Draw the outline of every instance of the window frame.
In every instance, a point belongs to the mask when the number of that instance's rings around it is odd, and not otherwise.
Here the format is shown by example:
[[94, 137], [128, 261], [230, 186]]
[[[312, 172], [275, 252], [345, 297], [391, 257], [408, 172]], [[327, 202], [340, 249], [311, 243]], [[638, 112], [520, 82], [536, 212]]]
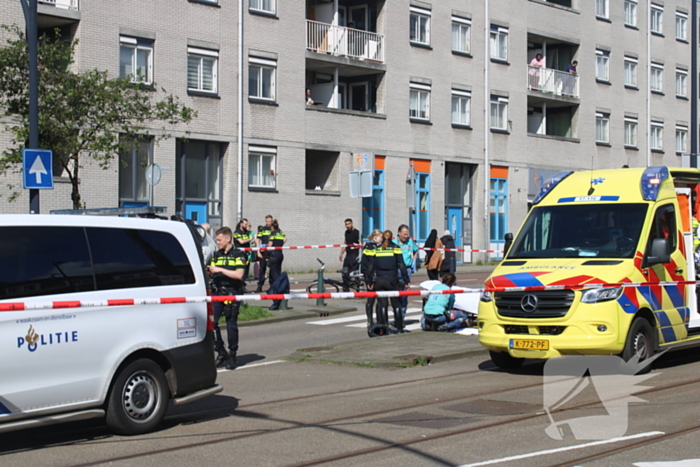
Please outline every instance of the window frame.
[[[508, 62], [508, 44], [509, 28], [502, 27], [497, 25], [491, 24], [490, 27], [490, 34], [489, 47], [490, 59], [499, 61]], [[494, 43], [500, 45], [502, 41], [504, 45], [504, 56], [502, 57], [495, 52], [500, 52], [500, 47], [494, 47]]]
[[[153, 164], [154, 152], [154, 142], [152, 138], [130, 139], [126, 143], [129, 147], [125, 153], [120, 153], [118, 157], [118, 196], [120, 208], [127, 204], [138, 204], [142, 203], [147, 204], [149, 200], [149, 188], [146, 179], [146, 172], [148, 165]], [[122, 175], [131, 177], [131, 193], [127, 196], [123, 196], [122, 187]], [[143, 198], [139, 198], [138, 193], [139, 180], [145, 183], [146, 191]], [[141, 158], [141, 151], [147, 143], [148, 144], [146, 158]], [[146, 163], [146, 167], [139, 167], [144, 159]], [[125, 159], [129, 159], [128, 165], [122, 164]], [[124, 173], [128, 170], [129, 174]]]
[[[688, 98], [687, 88], [688, 90], [688, 70], [681, 69], [676, 67], [676, 88], [675, 92], [677, 97]], [[681, 89], [679, 90], [679, 84]]]
[[624, 117], [624, 146], [630, 148], [638, 148], [638, 119], [631, 117]]
[[[120, 51], [119, 65], [120, 73], [120, 78], [127, 79], [132, 83], [138, 83], [148, 85], [153, 85], [154, 79], [154, 40], [138, 38], [130, 36], [120, 35], [119, 41]], [[131, 64], [132, 70], [138, 70], [138, 51], [148, 51], [148, 62], [146, 68], [147, 74], [146, 79], [142, 80], [136, 79], [139, 75], [133, 73], [122, 77], [121, 68], [122, 68], [121, 55], [122, 49], [132, 49]]]
[[[259, 147], [255, 146], [249, 146], [248, 151], [248, 188], [257, 189], [276, 190], [277, 186], [276, 181], [277, 174], [276, 167], [277, 152], [276, 148]], [[270, 168], [269, 170], [273, 172], [271, 175], [271, 184], [256, 184], [252, 183], [252, 172], [253, 166], [252, 159], [256, 157], [260, 160], [256, 164], [256, 174], [262, 182], [264, 178], [262, 171], [263, 164], [262, 163], [263, 158], [271, 158]]]
[[650, 127], [650, 149], [653, 151], [663, 151], [663, 137], [664, 123], [662, 122], [652, 120]]
[[[608, 20], [610, 19], [609, 8], [609, 0], [595, 0], [595, 14], [597, 18], [602, 18]], [[599, 7], [602, 5], [604, 11], [601, 12]]]
[[[688, 153], [688, 127], [686, 126], [676, 125], [675, 132], [675, 152], [679, 155]], [[681, 140], [682, 147], [679, 149], [679, 135], [682, 137]]]
[[[257, 12], [261, 12], [265, 14], [276, 15], [276, 10], [277, 0], [269, 0], [272, 6], [271, 10], [267, 10], [263, 8], [263, 4], [264, 0], [249, 0], [249, 8], [248, 6], [249, 11]], [[261, 6], [252, 6], [253, 2]]]
[[[471, 20], [452, 15], [451, 29], [452, 39], [451, 47], [453, 52], [457, 52], [465, 54], [471, 54]], [[455, 26], [459, 27], [458, 34], [458, 42], [462, 42], [464, 38], [464, 49], [455, 48]], [[462, 33], [463, 29], [465, 29], [466, 33]]]
[[[409, 117], [411, 121], [430, 122], [431, 114], [430, 110], [431, 104], [431, 96], [432, 86], [416, 83], [410, 83], [409, 104]], [[411, 97], [413, 93], [417, 93], [418, 108], [416, 117], [412, 115], [413, 110], [411, 107]], [[427, 95], [426, 101], [426, 117], [419, 117], [420, 113], [421, 97], [423, 94]]]
[[[410, 7], [409, 24], [409, 39], [410, 43], [425, 46], [431, 46], [431, 12], [432, 11], [416, 7]], [[425, 20], [425, 41], [421, 40], [421, 28], [422, 20]], [[414, 37], [411, 36], [414, 19], [416, 20], [416, 25], [415, 29], [416, 33]]]
[[[451, 121], [452, 125], [456, 125], [460, 126], [471, 127], [471, 92], [455, 89], [451, 89]], [[466, 122], [456, 121], [454, 119], [454, 114], [453, 107], [455, 98], [459, 101], [466, 100]], [[460, 118], [461, 116], [461, 105], [459, 106], [460, 112]]]
[[659, 93], [663, 94], [663, 80], [664, 66], [665, 65], [653, 62], [650, 65], [650, 79], [649, 88], [652, 93]]
[[664, 7], [653, 3], [650, 3], [650, 32], [653, 34], [663, 35], [663, 21]]
[[[625, 86], [637, 88], [638, 86], [638, 59], [628, 56], [624, 56], [623, 74], [624, 84]], [[633, 82], [628, 82], [628, 64], [630, 67], [630, 71], [632, 75]]]
[[[595, 73], [597, 81], [610, 82], [610, 51], [600, 49], [596, 49], [596, 66]], [[599, 58], [603, 59], [604, 61], [603, 69], [605, 76], [604, 78], [599, 76]]]
[[[596, 131], [595, 133], [596, 143], [599, 143], [609, 145], [610, 143], [610, 113], [596, 111], [595, 115], [596, 119]], [[599, 124], [601, 124], [603, 132], [603, 139], [599, 139]]]
[[[277, 62], [274, 60], [263, 59], [254, 57], [249, 57], [248, 62], [248, 97], [258, 100], [262, 100], [272, 102], [276, 102], [276, 90]], [[264, 88], [263, 90], [264, 74], [264, 70], [271, 70], [272, 74], [271, 73], [270, 85], [271, 97], [263, 96]], [[259, 95], [253, 95], [251, 87], [251, 77], [254, 68], [259, 70], [257, 82], [258, 84], [256, 91], [260, 93]]]
[[[624, 7], [625, 25], [636, 28], [638, 19], [638, 0], [625, 0]], [[633, 20], [629, 21], [631, 15], [632, 19]]]
[[[489, 125], [491, 130], [502, 131], [508, 131], [508, 117], [509, 97], [500, 96], [491, 94], [490, 99]], [[494, 126], [493, 117], [493, 105], [503, 106], [503, 115], [498, 116], [503, 119], [503, 127]]]
[[[218, 72], [219, 52], [215, 50], [192, 47], [187, 47], [187, 91], [190, 92], [214, 95], [218, 94]], [[190, 58], [199, 58], [198, 73], [198, 88], [194, 88], [190, 87], [189, 77], [190, 67]], [[208, 59], [213, 61], [212, 72], [212, 90], [208, 90], [203, 88], [204, 76], [204, 71], [203, 62]]]
[[688, 14], [680, 11], [676, 11], [676, 40], [688, 42]]

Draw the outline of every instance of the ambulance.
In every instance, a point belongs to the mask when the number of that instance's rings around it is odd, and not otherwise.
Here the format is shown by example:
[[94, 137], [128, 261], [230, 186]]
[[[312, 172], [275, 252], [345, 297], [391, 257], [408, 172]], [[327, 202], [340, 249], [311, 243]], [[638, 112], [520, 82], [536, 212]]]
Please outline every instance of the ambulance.
[[558, 173], [541, 188], [525, 221], [515, 236], [507, 235], [504, 259], [485, 282], [485, 287], [503, 290], [482, 293], [479, 306], [478, 321], [480, 343], [489, 350], [492, 361], [501, 368], [517, 368], [526, 358], [543, 359], [568, 355], [620, 355], [627, 361], [638, 353], [643, 361], [660, 351], [700, 345], [700, 326], [695, 283], [696, 267], [694, 259], [696, 196], [700, 183], [700, 169], [656, 167]]

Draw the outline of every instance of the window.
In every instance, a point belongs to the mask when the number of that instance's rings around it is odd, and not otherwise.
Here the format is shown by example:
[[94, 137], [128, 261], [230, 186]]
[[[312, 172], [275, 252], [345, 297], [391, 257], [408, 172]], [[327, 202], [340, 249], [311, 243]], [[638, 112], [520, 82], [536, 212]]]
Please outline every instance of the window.
[[688, 71], [681, 69], [676, 69], [676, 95], [682, 97], [687, 97], [687, 81]]
[[249, 187], [266, 188], [276, 189], [275, 165], [276, 153], [276, 149], [263, 147], [251, 147], [249, 149], [249, 154], [248, 163], [249, 171], [248, 183]]
[[608, 113], [596, 112], [596, 142], [601, 143], [610, 144], [609, 130], [610, 114]]
[[638, 4], [637, 0], [625, 0], [624, 8], [625, 18], [625, 25], [635, 27], [637, 27], [637, 10]]
[[141, 82], [147, 84], [153, 84], [153, 41], [122, 36], [120, 36], [120, 59], [119, 74], [120, 78], [127, 78], [134, 82]]
[[471, 24], [470, 20], [452, 16], [452, 50], [466, 53], [470, 53], [470, 40]]
[[663, 122], [653, 121], [651, 123], [651, 149], [659, 151], [663, 150]]
[[596, 80], [608, 82], [609, 80], [609, 62], [610, 52], [598, 49], [596, 51]]
[[[501, 178], [490, 178], [490, 199], [489, 220], [490, 227], [489, 231], [491, 245], [495, 244], [500, 247], [502, 247], [504, 242], [504, 235], [508, 232], [507, 211], [508, 185], [508, 180]], [[501, 257], [503, 253], [498, 253], [496, 256]], [[503, 248], [494, 248], [500, 250]]]
[[629, 117], [625, 117], [624, 122], [624, 146], [637, 148], [637, 138], [638, 122], [637, 118]]
[[426, 45], [430, 45], [430, 11], [414, 7], [410, 7], [410, 41], [416, 43]]
[[266, 13], [275, 14], [276, 12], [276, 0], [249, 0], [249, 8], [250, 10], [266, 12]]
[[676, 217], [673, 205], [666, 205], [658, 208], [654, 214], [654, 221], [648, 238], [647, 251], [649, 255], [653, 239], [666, 238], [669, 240], [669, 253], [675, 252], [677, 245], [676, 235], [670, 234], [676, 231]]
[[471, 124], [470, 117], [470, 113], [471, 93], [467, 91], [453, 90], [452, 91], [452, 111], [451, 116], [453, 124], [468, 126]]
[[[178, 284], [195, 284], [194, 274], [186, 254], [179, 242], [172, 234], [157, 231], [113, 228], [97, 228], [87, 227], [86, 231], [88, 240], [91, 246], [91, 253], [94, 264], [95, 280], [97, 290], [166, 286]], [[110, 245], [110, 248], [101, 248], [100, 245]]]
[[410, 85], [410, 110], [409, 115], [411, 119], [416, 119], [430, 121], [430, 102], [431, 86], [412, 83]]
[[651, 75], [650, 87], [653, 92], [663, 93], [663, 65], [654, 63], [651, 63]]
[[495, 25], [491, 25], [490, 36], [490, 58], [505, 61], [508, 59], [507, 51], [508, 35], [508, 29], [500, 27]]
[[94, 279], [88, 246], [83, 227], [62, 227], [8, 226], [0, 228], [0, 236], [3, 240], [0, 244], [0, 255], [3, 259], [3, 268], [0, 268], [0, 299], [4, 300], [22, 297], [39, 296], [95, 290]]
[[205, 222], [209, 223], [214, 231], [222, 225], [223, 185], [223, 156], [226, 150], [226, 145], [222, 143], [210, 142], [189, 139], [177, 141], [176, 160], [176, 213], [188, 219], [192, 219], [200, 224]]
[[637, 87], [637, 79], [638, 59], [626, 56], [624, 58], [624, 85], [631, 87]]
[[596, 0], [596, 10], [595, 12], [597, 17], [608, 19], [609, 19], [609, 0]]
[[149, 187], [146, 180], [146, 169], [148, 165], [152, 160], [152, 140], [141, 140], [132, 142], [129, 149], [119, 156], [119, 196], [120, 206], [125, 207], [132, 207], [140, 205], [146, 205], [149, 200]]
[[430, 161], [420, 161], [412, 160], [417, 171], [415, 180], [416, 188], [416, 197], [415, 202], [416, 210], [409, 210], [409, 228], [417, 242], [424, 242], [429, 235], [431, 227], [430, 222], [430, 172], [422, 172], [419, 170], [429, 170], [429, 165], [424, 169], [420, 169], [415, 165]]
[[651, 32], [661, 34], [663, 34], [663, 6], [658, 5], [654, 4], [651, 4]]
[[[375, 228], [384, 231], [384, 171], [383, 169], [384, 158], [380, 156], [375, 156], [375, 168], [373, 176], [373, 189], [371, 197], [362, 198], [362, 209], [363, 217], [362, 230], [363, 238], [367, 238]], [[378, 166], [383, 168], [379, 170]]]
[[675, 135], [676, 139], [676, 153], [680, 154], [684, 154], [688, 153], [688, 148], [687, 144], [688, 138], [688, 128], [684, 126], [677, 126]]
[[687, 31], [688, 15], [685, 13], [677, 11], [676, 14], [676, 40], [686, 41], [688, 40]]
[[494, 129], [507, 131], [508, 117], [508, 98], [499, 96], [491, 95], [490, 100], [490, 108], [491, 116], [490, 120], [491, 129]]
[[213, 50], [203, 49], [188, 47], [188, 58], [187, 81], [188, 91], [215, 93], [217, 92], [218, 52]]
[[275, 100], [276, 75], [276, 61], [249, 57], [249, 96], [262, 99], [273, 101]]

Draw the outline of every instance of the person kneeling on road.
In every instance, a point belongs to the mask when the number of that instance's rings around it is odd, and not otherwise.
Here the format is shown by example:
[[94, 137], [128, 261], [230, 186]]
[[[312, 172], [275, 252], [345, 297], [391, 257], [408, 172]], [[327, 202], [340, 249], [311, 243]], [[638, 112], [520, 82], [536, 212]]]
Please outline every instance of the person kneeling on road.
[[[453, 309], [455, 300], [455, 294], [434, 294], [429, 296], [425, 304], [421, 321], [421, 326], [424, 331], [445, 331], [455, 329], [461, 326], [467, 318], [467, 314], [461, 311]], [[450, 290], [457, 280], [454, 274], [447, 273], [443, 275], [441, 283], [434, 286], [432, 290]]]

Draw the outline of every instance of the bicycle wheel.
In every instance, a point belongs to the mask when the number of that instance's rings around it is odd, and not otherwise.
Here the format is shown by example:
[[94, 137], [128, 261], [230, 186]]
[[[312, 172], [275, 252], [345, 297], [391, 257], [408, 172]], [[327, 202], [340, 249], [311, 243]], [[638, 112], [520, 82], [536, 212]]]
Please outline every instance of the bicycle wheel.
[[[324, 279], [324, 293], [336, 293], [340, 291], [339, 287], [335, 284]], [[307, 293], [317, 293], [318, 289], [318, 281], [313, 281], [307, 288]]]

